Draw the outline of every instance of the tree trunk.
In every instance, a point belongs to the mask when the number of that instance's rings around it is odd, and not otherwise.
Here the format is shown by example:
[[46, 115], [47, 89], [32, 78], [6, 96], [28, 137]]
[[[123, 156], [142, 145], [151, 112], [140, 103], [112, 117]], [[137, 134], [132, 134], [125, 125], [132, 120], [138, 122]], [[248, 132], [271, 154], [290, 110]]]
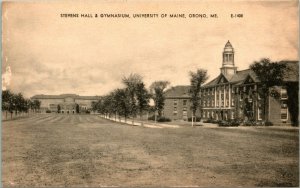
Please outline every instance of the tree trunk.
[[132, 125], [134, 125], [134, 116], [132, 116]]
[[147, 120], [146, 120], [148, 123], [149, 116], [149, 112], [147, 112]]
[[142, 113], [143, 112], [140, 112], [140, 116], [141, 126], [143, 126]]
[[194, 112], [192, 112], [192, 128], [194, 125], [194, 121], [193, 123], [194, 119]]

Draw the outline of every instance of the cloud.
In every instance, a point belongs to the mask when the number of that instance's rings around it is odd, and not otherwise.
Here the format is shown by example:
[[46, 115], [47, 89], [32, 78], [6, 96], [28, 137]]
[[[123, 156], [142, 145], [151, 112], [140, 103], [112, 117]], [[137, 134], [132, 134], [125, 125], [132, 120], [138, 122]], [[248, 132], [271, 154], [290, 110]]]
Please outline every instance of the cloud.
[[[298, 28], [297, 3], [271, 3], [247, 2], [181, 3], [176, 4], [172, 3], [158, 4], [154, 6], [147, 6], [147, 12], [177, 12], [196, 13], [200, 10], [218, 14], [219, 18], [214, 20], [192, 19], [177, 20], [173, 19], [132, 19], [128, 20], [120, 19], [62, 19], [59, 15], [63, 12], [130, 12], [134, 13], [143, 12], [143, 4], [129, 4], [124, 6], [101, 3], [86, 4], [50, 3], [15, 3], [4, 4], [3, 37], [3, 56], [9, 60], [3, 62], [3, 74], [8, 65], [11, 69], [11, 76], [9, 88], [16, 92], [21, 92], [29, 97], [36, 94], [49, 94], [76, 93], [82, 95], [103, 95], [118, 87], [123, 87], [121, 81], [123, 77], [133, 73], [138, 73], [142, 75], [147, 87], [155, 80], [168, 80], [173, 85], [185, 85], [189, 84], [188, 72], [201, 68], [207, 69], [211, 80], [219, 74], [222, 61], [222, 52], [225, 44], [229, 39], [235, 49], [235, 64], [241, 69], [248, 68], [249, 64], [263, 57], [268, 57], [275, 60], [286, 59], [298, 59]], [[244, 17], [240, 19], [232, 19], [228, 16], [233, 12], [244, 13]]]
[[7, 66], [4, 73], [2, 75], [2, 90], [6, 90], [10, 85], [12, 74], [10, 66]]

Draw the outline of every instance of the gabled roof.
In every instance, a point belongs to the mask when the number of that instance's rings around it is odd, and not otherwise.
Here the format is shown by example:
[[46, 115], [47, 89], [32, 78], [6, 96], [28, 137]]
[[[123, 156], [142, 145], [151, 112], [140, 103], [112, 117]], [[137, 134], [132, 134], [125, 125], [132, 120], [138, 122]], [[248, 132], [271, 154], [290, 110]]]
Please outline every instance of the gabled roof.
[[213, 86], [217, 84], [219, 79], [221, 75], [219, 75], [219, 76], [212, 80], [206, 84], [201, 87], [206, 87]]
[[[222, 73], [217, 77], [203, 86], [204, 87], [208, 87], [216, 85], [219, 83], [219, 79], [223, 76], [228, 79], [229, 82], [236, 85], [243, 84], [246, 78], [249, 77], [255, 82], [260, 82], [260, 81], [257, 75], [250, 69], [246, 69], [244, 70], [235, 72], [237, 73], [235, 74], [230, 77], [225, 77]], [[298, 82], [299, 80], [299, 61], [281, 61], [278, 63], [283, 63], [287, 65], [288, 68], [284, 77], [284, 81], [289, 82]]]
[[254, 82], [256, 82], [258, 81], [254, 79], [253, 76], [250, 75], [252, 74], [248, 74], [244, 80], [240, 82], [237, 83], [247, 84], [251, 83], [250, 84]]
[[225, 77], [228, 81], [229, 82], [234, 84], [238, 84], [243, 82], [246, 77], [250, 74], [254, 81], [258, 81], [256, 76], [254, 72], [249, 69], [245, 69], [247, 70], [237, 71], [235, 75], [229, 76], [224, 76], [222, 73], [217, 77], [208, 83], [202, 86], [204, 87], [208, 87], [213, 86], [218, 84], [221, 77]]
[[34, 95], [34, 96], [30, 98], [33, 99], [63, 99], [69, 97], [75, 98], [75, 99], [92, 100], [97, 100], [101, 98], [98, 96], [81, 96], [74, 94], [69, 94], [53, 95], [47, 95], [41, 94], [39, 95]]
[[189, 98], [190, 96], [189, 97], [189, 92], [190, 86], [182, 85], [180, 86], [176, 86], [169, 88], [171, 89], [166, 90], [164, 94], [165, 96], [165, 98]]

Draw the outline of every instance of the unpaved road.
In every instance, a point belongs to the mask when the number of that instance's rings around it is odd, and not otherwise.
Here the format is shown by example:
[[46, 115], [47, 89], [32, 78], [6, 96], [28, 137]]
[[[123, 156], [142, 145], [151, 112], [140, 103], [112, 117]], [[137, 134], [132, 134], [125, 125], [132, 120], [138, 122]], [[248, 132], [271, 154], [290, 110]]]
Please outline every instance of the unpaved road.
[[64, 186], [90, 186], [94, 187], [105, 186], [169, 186], [225, 186], [229, 187], [236, 186], [299, 186], [298, 141], [298, 129], [258, 128], [224, 128], [184, 127], [176, 129], [169, 128], [157, 129], [134, 126], [124, 125], [105, 120], [95, 115], [63, 115], [45, 114], [17, 120], [2, 122], [2, 182], [4, 186], [19, 186], [34, 187], [49, 186], [53, 187]]

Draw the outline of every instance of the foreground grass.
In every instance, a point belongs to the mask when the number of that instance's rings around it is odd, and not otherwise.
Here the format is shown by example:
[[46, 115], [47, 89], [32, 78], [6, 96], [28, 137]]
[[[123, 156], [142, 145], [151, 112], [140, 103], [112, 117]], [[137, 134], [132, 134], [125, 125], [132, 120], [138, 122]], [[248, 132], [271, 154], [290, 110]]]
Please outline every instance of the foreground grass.
[[4, 186], [22, 186], [33, 187], [50, 186], [54, 187], [61, 186], [159, 186], [275, 186], [299, 186], [298, 146], [298, 129], [284, 129], [270, 128], [266, 129], [252, 128], [218, 128], [192, 127], [156, 129], [147, 128], [136, 126], [121, 125], [92, 115], [41, 115], [34, 117], [12, 121], [2, 122], [2, 182]]

